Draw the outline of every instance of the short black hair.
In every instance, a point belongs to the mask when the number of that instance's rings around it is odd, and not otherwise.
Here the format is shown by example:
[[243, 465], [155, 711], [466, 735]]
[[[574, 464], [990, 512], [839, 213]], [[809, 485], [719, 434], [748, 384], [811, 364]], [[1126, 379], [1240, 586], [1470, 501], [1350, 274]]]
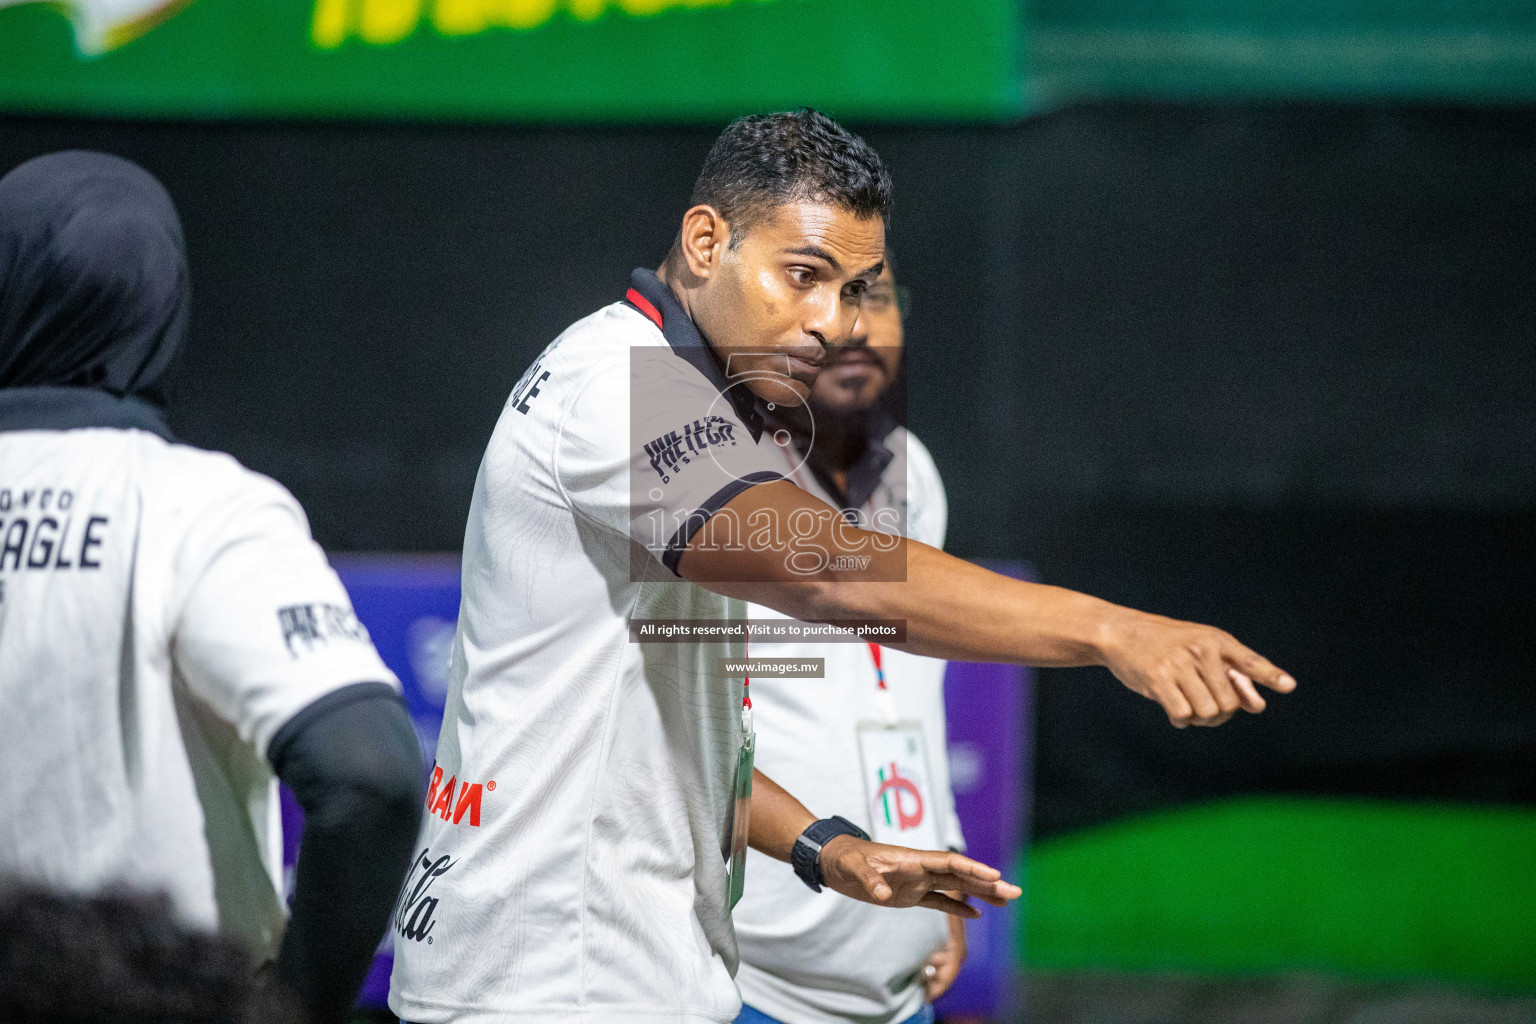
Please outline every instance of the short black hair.
[[0, 882], [0, 1020], [13, 1024], [247, 1024], [256, 1012], [254, 965], [242, 947], [226, 937], [188, 930], [177, 920], [169, 900], [162, 895], [112, 893], [91, 897], [49, 891], [13, 882]]
[[731, 123], [713, 144], [692, 190], [691, 205], [712, 205], [731, 226], [731, 247], [735, 247], [748, 230], [779, 206], [802, 200], [834, 205], [863, 218], [878, 216], [888, 223], [892, 210], [891, 177], [877, 153], [864, 140], [809, 106], [795, 111], [746, 116]]

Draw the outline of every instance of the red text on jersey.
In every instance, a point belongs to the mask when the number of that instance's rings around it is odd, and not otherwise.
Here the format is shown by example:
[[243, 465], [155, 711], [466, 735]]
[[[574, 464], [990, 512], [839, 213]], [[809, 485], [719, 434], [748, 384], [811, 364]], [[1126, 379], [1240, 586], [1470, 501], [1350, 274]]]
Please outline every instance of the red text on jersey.
[[[447, 781], [443, 781], [444, 772], [440, 766], [434, 765], [426, 794], [425, 803], [429, 813], [454, 824], [464, 823], [467, 814], [467, 825], [479, 828], [483, 787], [481, 783], [458, 783], [455, 776], [450, 776]], [[495, 785], [493, 781], [488, 787], [494, 791]]]

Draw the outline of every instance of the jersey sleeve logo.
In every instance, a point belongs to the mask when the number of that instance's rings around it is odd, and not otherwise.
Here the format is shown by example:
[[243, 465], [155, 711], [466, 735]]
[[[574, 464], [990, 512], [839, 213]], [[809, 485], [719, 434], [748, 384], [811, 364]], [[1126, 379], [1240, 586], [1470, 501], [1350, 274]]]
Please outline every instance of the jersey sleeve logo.
[[684, 425], [680, 431], [670, 431], [644, 444], [643, 448], [651, 467], [657, 474], [663, 484], [669, 483], [681, 467], [691, 464], [694, 456], [704, 453], [710, 448], [735, 446], [738, 442], [735, 434], [736, 424], [723, 416], [708, 415]]
[[350, 607], [329, 603], [319, 602], [293, 605], [277, 609], [277, 617], [284, 644], [291, 658], [296, 658], [336, 641], [368, 642], [369, 634]]
[[551, 377], [550, 372], [542, 370], [543, 354], [528, 369], [513, 388], [511, 399], [513, 407], [521, 414], [525, 415], [529, 414], [529, 403], [540, 395], [540, 386]]

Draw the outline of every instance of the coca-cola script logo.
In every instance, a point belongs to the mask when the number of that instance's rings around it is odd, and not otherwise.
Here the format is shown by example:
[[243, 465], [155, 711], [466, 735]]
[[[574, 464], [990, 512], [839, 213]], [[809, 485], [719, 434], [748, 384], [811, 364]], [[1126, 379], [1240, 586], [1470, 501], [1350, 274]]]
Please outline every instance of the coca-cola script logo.
[[440, 900], [428, 894], [436, 880], [452, 868], [456, 862], [444, 855], [434, 859], [430, 855], [430, 850], [424, 849], [413, 865], [402, 887], [396, 906], [393, 920], [394, 928], [399, 936], [419, 942], [433, 943], [430, 934], [435, 924], [433, 916]]

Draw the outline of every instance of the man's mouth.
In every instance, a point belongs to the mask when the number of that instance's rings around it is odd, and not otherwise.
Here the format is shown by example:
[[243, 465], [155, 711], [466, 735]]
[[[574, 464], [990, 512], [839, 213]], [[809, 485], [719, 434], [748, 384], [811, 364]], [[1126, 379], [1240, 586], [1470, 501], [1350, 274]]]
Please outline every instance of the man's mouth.
[[828, 359], [826, 368], [855, 365], [881, 366], [881, 362], [872, 350], [865, 347], [836, 349]]
[[790, 374], [794, 378], [812, 382], [828, 362], [825, 351], [820, 349], [789, 353], [788, 358]]

